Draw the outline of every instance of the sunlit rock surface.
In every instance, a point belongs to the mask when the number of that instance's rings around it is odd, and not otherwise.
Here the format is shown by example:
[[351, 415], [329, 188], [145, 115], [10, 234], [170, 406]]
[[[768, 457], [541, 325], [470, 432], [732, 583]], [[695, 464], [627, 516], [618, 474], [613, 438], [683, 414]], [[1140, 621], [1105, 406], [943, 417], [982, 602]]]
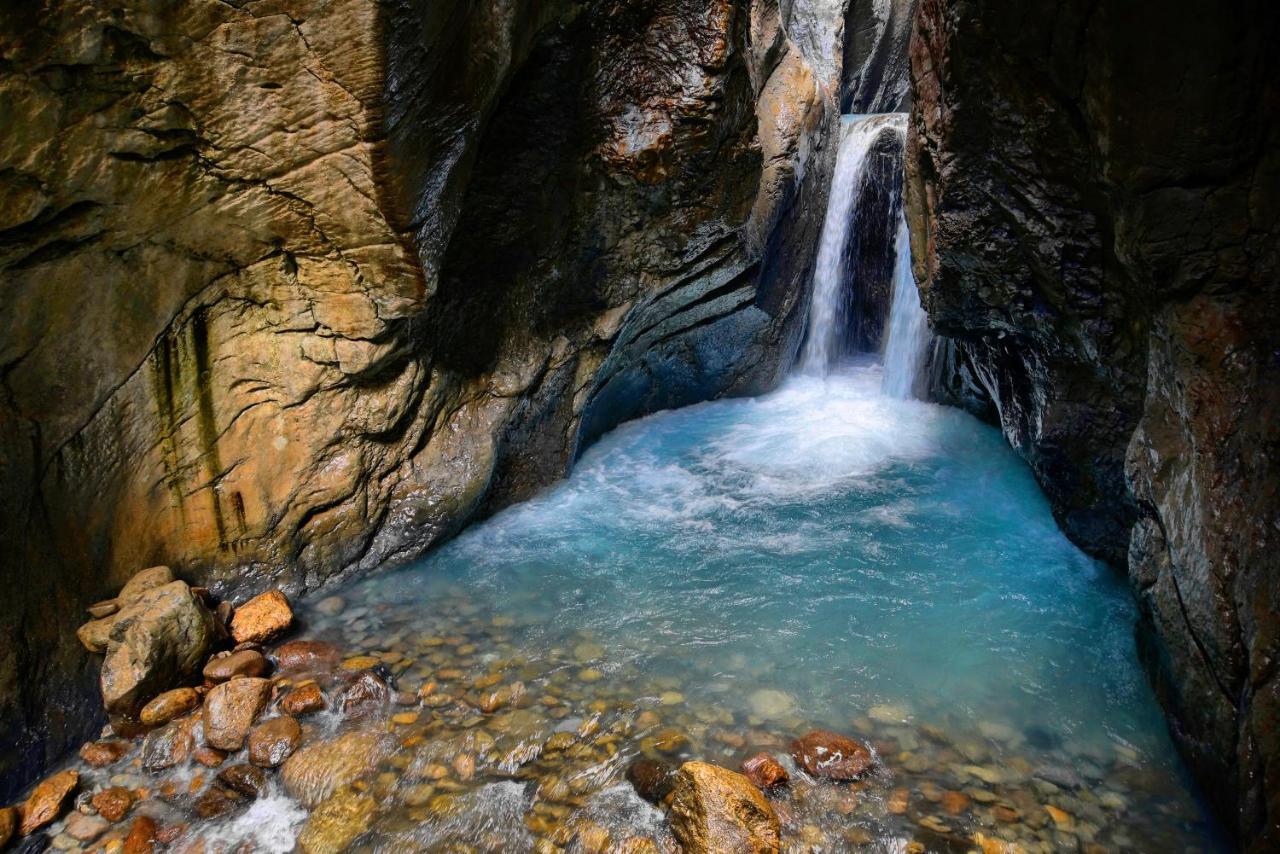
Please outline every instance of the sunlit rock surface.
[[[719, 0], [496, 2], [270, 0], [256, 3], [54, 0], [38, 15], [0, 11], [0, 99], [10, 131], [0, 141], [0, 452], [5, 598], [0, 610], [0, 735], [0, 793], [13, 794], [37, 767], [94, 729], [93, 665], [66, 626], [140, 567], [165, 561], [186, 580], [226, 590], [280, 584], [292, 594], [336, 577], [414, 556], [467, 521], [563, 475], [582, 444], [628, 416], [713, 396], [761, 391], [776, 382], [799, 336], [800, 299], [825, 201], [840, 83], [839, 20], [805, 12], [809, 5]], [[810, 21], [802, 46], [789, 36], [782, 14]]]
[[1280, 404], [1280, 299], [1276, 256], [1280, 145], [1273, 116], [1278, 77], [1273, 42], [1280, 25], [1276, 6], [1253, 1], [1233, 9], [1194, 0], [1154, 8], [1070, 0], [1045, 5], [995, 0], [922, 0], [912, 45], [914, 108], [907, 169], [917, 275], [934, 330], [956, 342], [947, 379], [954, 396], [979, 410], [991, 404], [1011, 443], [1029, 461], [1067, 533], [1088, 549], [1128, 568], [1143, 614], [1141, 638], [1176, 736], [1208, 794], [1259, 851], [1280, 845], [1280, 691], [1275, 668], [1280, 642], [1280, 563], [1274, 545], [1278, 514], [1276, 413]]

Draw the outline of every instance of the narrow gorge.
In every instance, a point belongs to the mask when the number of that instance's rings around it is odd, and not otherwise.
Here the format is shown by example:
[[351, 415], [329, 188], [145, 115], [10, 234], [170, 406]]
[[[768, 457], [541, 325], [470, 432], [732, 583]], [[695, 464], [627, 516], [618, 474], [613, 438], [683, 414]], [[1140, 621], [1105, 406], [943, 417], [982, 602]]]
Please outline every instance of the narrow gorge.
[[1280, 496], [1280, 289], [1276, 264], [1280, 8], [1264, 3], [933, 0], [44, 0], [0, 5], [0, 538], [0, 850], [85, 852], [680, 851], [1268, 851], [1280, 847]]

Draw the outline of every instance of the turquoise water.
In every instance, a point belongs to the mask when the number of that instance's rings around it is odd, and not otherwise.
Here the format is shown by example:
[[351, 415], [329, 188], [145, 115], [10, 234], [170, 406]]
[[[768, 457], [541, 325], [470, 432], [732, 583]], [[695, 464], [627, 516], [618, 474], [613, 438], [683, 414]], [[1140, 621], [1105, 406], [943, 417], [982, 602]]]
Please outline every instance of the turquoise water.
[[[466, 531], [413, 567], [364, 581], [340, 594], [360, 603], [355, 644], [383, 632], [431, 631], [443, 608], [508, 626], [529, 677], [562, 684], [590, 664], [600, 687], [634, 696], [639, 707], [673, 704], [685, 711], [693, 740], [685, 753], [731, 764], [742, 751], [713, 737], [717, 727], [742, 732], [761, 743], [819, 725], [865, 737], [879, 749], [883, 767], [871, 792], [882, 799], [895, 788], [995, 788], [1005, 801], [1021, 791], [1023, 816], [1053, 802], [1075, 816], [1075, 827], [1007, 831], [1006, 838], [1037, 838], [1050, 847], [1093, 840], [1117, 847], [1208, 848], [1205, 825], [1134, 652], [1135, 609], [1123, 579], [1067, 542], [1028, 471], [994, 429], [957, 410], [880, 395], [880, 367], [857, 363], [824, 378], [797, 377], [768, 397], [703, 404], [625, 424], [588, 450], [567, 481]], [[881, 812], [866, 825], [876, 838], [905, 838], [901, 820]], [[619, 778], [616, 763], [600, 783]]]

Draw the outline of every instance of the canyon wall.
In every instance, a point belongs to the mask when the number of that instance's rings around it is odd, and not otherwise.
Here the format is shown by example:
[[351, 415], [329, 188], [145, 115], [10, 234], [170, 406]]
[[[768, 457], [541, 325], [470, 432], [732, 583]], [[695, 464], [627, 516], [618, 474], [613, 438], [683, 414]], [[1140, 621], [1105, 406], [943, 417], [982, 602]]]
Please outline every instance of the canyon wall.
[[1011, 0], [921, 0], [911, 47], [914, 96], [907, 179], [917, 277], [934, 331], [950, 339], [949, 378], [953, 400], [994, 412], [1010, 442], [1029, 462], [1066, 532], [1089, 551], [1127, 568], [1142, 612], [1139, 641], [1176, 738], [1211, 801], [1255, 851], [1280, 848], [1280, 555], [1280, 470], [1280, 284], [1277, 279], [1280, 136], [1277, 130], [1279, 9], [1255, 0], [1229, 8], [1209, 0], [1130, 4], [1076, 0], [1031, 5]]
[[191, 2], [47, 0], [37, 8], [0, 10], [0, 270], [0, 536], [7, 549], [0, 580], [0, 797], [12, 796], [36, 771], [97, 727], [93, 664], [73, 639], [85, 606], [112, 593], [138, 568], [165, 562], [186, 579], [228, 593], [281, 584], [292, 593], [415, 556], [462, 525], [563, 475], [584, 443], [625, 418], [718, 395], [756, 393], [776, 384], [795, 350], [832, 158], [839, 99], [843, 3], [757, 0], [195, 0]]

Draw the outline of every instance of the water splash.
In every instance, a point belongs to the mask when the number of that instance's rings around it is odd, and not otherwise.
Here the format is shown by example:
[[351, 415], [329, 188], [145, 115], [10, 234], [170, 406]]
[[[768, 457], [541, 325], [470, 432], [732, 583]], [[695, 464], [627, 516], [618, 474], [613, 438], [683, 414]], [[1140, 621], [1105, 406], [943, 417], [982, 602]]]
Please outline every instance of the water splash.
[[847, 323], [851, 290], [845, 272], [844, 260], [869, 161], [869, 155], [882, 133], [892, 133], [905, 140], [905, 114], [893, 113], [846, 118], [818, 251], [808, 326], [808, 335], [800, 362], [801, 371], [808, 374], [826, 375], [837, 363], [842, 355], [840, 346]]
[[926, 314], [921, 306], [918, 291], [912, 271], [909, 235], [904, 217], [900, 212], [895, 244], [896, 251], [892, 299], [885, 350], [882, 392], [890, 397], [908, 399], [917, 396], [917, 386], [925, 364], [931, 337]]

